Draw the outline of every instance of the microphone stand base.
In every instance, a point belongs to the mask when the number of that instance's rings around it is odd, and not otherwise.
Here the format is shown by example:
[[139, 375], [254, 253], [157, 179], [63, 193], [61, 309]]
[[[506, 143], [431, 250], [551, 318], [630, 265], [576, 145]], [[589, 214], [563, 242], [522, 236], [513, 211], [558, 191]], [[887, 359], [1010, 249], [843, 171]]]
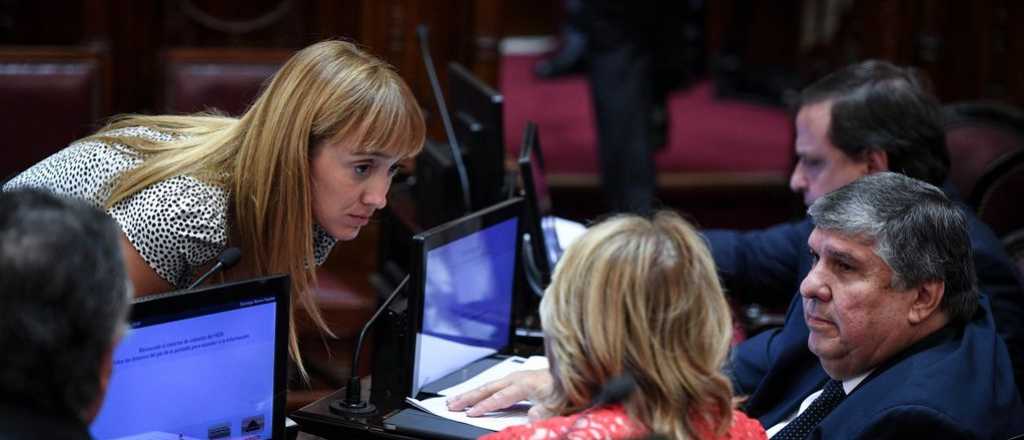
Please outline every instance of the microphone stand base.
[[338, 399], [330, 403], [329, 408], [330, 412], [336, 415], [349, 416], [367, 416], [376, 413], [376, 407], [371, 403], [363, 401], [354, 404], [348, 403], [343, 399]]

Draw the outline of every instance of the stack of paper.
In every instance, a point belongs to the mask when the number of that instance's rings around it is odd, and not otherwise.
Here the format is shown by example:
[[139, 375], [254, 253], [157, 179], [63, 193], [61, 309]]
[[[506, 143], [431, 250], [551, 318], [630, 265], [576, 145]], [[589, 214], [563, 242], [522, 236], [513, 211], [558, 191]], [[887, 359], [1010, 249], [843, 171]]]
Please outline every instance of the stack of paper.
[[447, 419], [494, 431], [499, 431], [507, 427], [529, 423], [527, 412], [531, 404], [526, 400], [506, 409], [490, 413], [480, 417], [469, 417], [463, 412], [450, 411], [447, 407], [447, 398], [475, 389], [492, 381], [500, 379], [514, 372], [533, 369], [544, 369], [548, 367], [546, 358], [539, 356], [535, 356], [528, 359], [520, 357], [511, 357], [460, 384], [441, 391], [439, 397], [421, 400], [406, 398], [409, 403], [419, 409]]

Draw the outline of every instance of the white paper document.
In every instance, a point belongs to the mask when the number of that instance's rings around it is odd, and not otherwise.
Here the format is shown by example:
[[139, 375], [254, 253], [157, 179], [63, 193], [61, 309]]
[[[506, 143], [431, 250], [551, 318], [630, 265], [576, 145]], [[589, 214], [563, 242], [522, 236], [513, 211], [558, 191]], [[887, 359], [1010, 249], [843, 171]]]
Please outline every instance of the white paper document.
[[544, 369], [548, 367], [547, 359], [542, 356], [534, 356], [527, 359], [516, 356], [508, 358], [460, 384], [438, 392], [442, 397], [419, 400], [407, 397], [405, 401], [419, 409], [447, 419], [494, 431], [499, 431], [507, 427], [529, 423], [527, 413], [531, 404], [527, 401], [523, 401], [507, 409], [490, 413], [480, 417], [469, 417], [462, 411], [457, 412], [448, 410], [447, 405], [448, 397], [458, 395], [515, 372], [523, 370], [538, 369]]
[[494, 431], [499, 431], [507, 427], [529, 423], [528, 414], [529, 404], [518, 404], [505, 410], [489, 413], [480, 417], [468, 417], [465, 412], [451, 411], [447, 409], [447, 397], [442, 396], [426, 399], [421, 401], [410, 397], [405, 398], [407, 402], [416, 408], [447, 419]]
[[526, 365], [527, 359], [517, 356], [512, 356], [493, 366], [471, 378], [461, 383], [438, 392], [439, 395], [446, 396], [455, 396], [470, 391], [495, 380], [500, 379], [510, 374], [521, 370]]
[[[494, 349], [453, 342], [443, 338], [423, 333], [417, 333], [417, 350], [418, 366], [414, 377], [413, 390], [417, 394], [421, 387], [460, 369], [467, 364], [495, 353]], [[438, 353], [445, 353], [439, 356]]]
[[587, 230], [587, 228], [584, 224], [563, 218], [559, 217], [553, 217], [554, 222], [554, 226], [557, 236], [559, 244], [563, 250], [567, 248]]

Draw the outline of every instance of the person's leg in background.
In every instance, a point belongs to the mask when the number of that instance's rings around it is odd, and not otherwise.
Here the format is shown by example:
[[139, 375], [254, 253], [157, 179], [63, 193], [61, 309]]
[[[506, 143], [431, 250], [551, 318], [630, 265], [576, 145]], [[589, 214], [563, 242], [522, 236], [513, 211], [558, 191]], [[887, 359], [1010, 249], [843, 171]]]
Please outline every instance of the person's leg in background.
[[595, 108], [602, 185], [612, 211], [646, 214], [655, 206], [656, 172], [653, 153], [656, 146], [652, 128], [652, 114], [656, 108], [656, 100], [665, 98], [657, 79], [656, 41], [660, 10], [656, 1], [622, 2], [611, 0], [591, 0], [584, 3], [584, 16], [587, 22], [589, 73], [590, 86]]
[[562, 0], [563, 8], [565, 15], [564, 23], [560, 33], [560, 43], [558, 51], [550, 57], [537, 62], [534, 68], [535, 74], [542, 78], [553, 78], [564, 75], [582, 72], [586, 67], [587, 35], [585, 31], [586, 26], [583, 20], [583, 0]]

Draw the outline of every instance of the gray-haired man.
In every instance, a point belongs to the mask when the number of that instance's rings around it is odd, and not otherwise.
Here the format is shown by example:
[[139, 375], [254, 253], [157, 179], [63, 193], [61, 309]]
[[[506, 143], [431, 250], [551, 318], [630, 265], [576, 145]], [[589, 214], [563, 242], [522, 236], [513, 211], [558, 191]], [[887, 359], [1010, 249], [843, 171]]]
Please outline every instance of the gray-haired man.
[[1024, 432], [1024, 409], [1018, 396], [1005, 344], [996, 332], [988, 305], [980, 303], [966, 218], [936, 186], [895, 173], [883, 172], [863, 177], [816, 200], [808, 210], [815, 226], [807, 242], [812, 256], [811, 269], [800, 285], [801, 296], [791, 303], [785, 327], [747, 340], [732, 364], [734, 375], [758, 375], [738, 380], [758, 383], [744, 409], [763, 423], [772, 438], [1006, 438]]
[[87, 427], [100, 408], [112, 367], [112, 352], [125, 325], [130, 293], [119, 246], [119, 229], [107, 215], [83, 202], [62, 198], [36, 190], [0, 192], [0, 350], [5, 356], [0, 365], [0, 437], [7, 439], [59, 438], [64, 439], [90, 438]]

